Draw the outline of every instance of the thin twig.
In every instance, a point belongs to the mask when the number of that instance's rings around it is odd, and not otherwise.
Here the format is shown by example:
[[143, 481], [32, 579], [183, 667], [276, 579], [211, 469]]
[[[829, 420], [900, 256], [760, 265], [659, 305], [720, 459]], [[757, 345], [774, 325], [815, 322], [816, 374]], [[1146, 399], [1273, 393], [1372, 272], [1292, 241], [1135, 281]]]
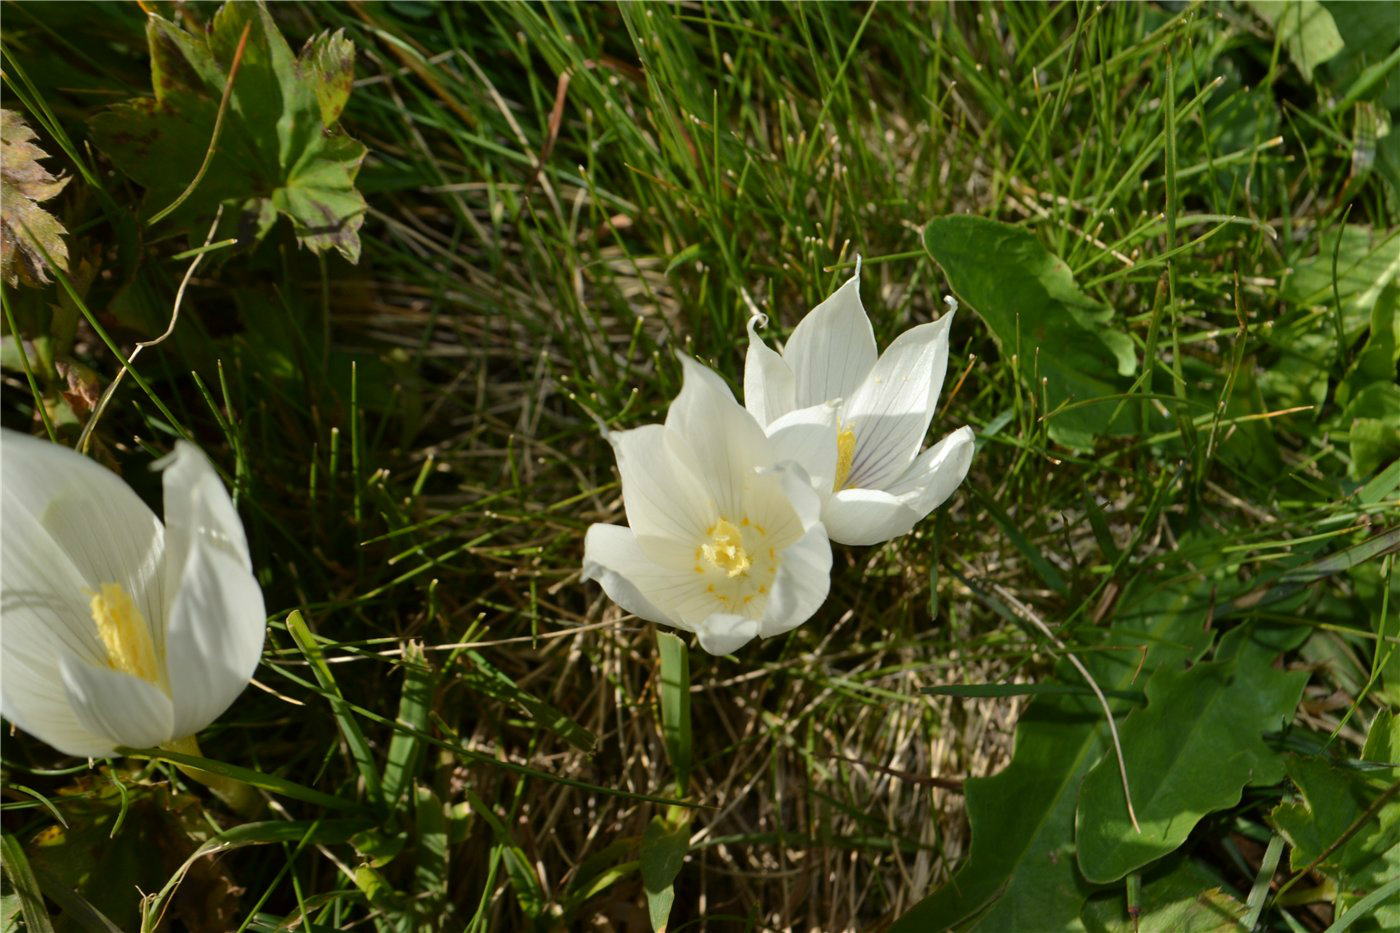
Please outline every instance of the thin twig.
[[999, 584], [993, 584], [992, 589], [1026, 620], [1030, 622], [1050, 640], [1074, 666], [1094, 692], [1106, 716], [1123, 787], [1129, 818], [1136, 832], [1142, 833], [1137, 819], [1131, 797], [1125, 762], [1115, 720], [1105, 696], [1094, 679], [1082, 663], [1032, 610]]
[[1283, 894], [1301, 879], [1309, 874], [1324, 860], [1336, 851], [1372, 820], [1385, 804], [1400, 791], [1400, 781], [1397, 781], [1384, 790], [1360, 816], [1329, 845], [1302, 869], [1297, 872], [1282, 885], [1273, 897], [1274, 903], [1278, 903]]
[[[77, 446], [78, 451], [85, 453], [92, 434], [106, 407], [121, 381], [141, 351], [146, 348], [157, 346], [171, 336], [177, 324], [185, 290], [197, 267], [207, 253], [202, 251], [194, 257], [177, 290], [169, 323], [165, 331], [153, 340], [138, 342], [118, 373], [103, 393], [84, 427]], [[218, 208], [203, 245], [209, 246], [218, 227], [223, 209], [222, 203]]]
[[217, 113], [209, 145], [202, 164], [194, 177], [184, 190], [172, 203], [155, 214], [147, 222], [148, 227], [159, 222], [183, 204], [199, 185], [214, 157], [218, 140], [220, 136], [224, 117], [228, 107], [235, 78], [242, 60], [252, 23], [251, 21], [245, 25], [234, 54]]

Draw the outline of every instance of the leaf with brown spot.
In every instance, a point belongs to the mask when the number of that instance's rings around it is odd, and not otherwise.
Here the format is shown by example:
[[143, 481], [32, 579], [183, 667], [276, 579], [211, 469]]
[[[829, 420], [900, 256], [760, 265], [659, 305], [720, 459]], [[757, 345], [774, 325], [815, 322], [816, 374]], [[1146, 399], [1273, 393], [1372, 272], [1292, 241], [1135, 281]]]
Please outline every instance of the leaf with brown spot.
[[9, 285], [24, 284], [37, 287], [49, 282], [47, 255], [57, 268], [66, 272], [68, 257], [67, 247], [62, 238], [67, 232], [61, 222], [38, 204], [56, 196], [71, 179], [56, 177], [38, 162], [48, 155], [31, 141], [36, 136], [20, 114], [9, 110], [0, 110], [0, 276]]
[[291, 220], [300, 243], [318, 253], [333, 248], [355, 263], [360, 249], [358, 234], [367, 207], [354, 182], [366, 149], [335, 126], [352, 90], [355, 46], [340, 32], [316, 36], [295, 56], [262, 2], [230, 2], [218, 10], [208, 34], [192, 34], [154, 14], [147, 19], [147, 38], [151, 55], [154, 98], [135, 98], [106, 109], [92, 120], [93, 138], [120, 170], [148, 190], [142, 213], [148, 218], [174, 202], [196, 176], [208, 150], [223, 93], [245, 28], [248, 34], [210, 166], [188, 198], [168, 218], [170, 222], [202, 232], [222, 203], [230, 234], [255, 241], [269, 232], [279, 214]]

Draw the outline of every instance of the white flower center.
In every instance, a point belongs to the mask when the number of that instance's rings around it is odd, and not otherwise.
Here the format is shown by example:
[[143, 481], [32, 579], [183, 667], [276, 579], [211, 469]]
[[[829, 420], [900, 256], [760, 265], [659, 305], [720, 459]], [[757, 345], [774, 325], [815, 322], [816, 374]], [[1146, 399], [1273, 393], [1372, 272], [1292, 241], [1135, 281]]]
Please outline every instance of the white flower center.
[[718, 602], [722, 611], [743, 613], [751, 617], [760, 616], [764, 608], [780, 562], [777, 549], [764, 526], [743, 515], [737, 524], [725, 518], [720, 519], [707, 529], [707, 539], [694, 550], [694, 571], [706, 580], [706, 592]]
[[120, 584], [104, 583], [99, 593], [91, 594], [90, 609], [92, 617], [107, 653], [107, 666], [154, 684], [159, 682], [159, 666], [147, 623], [128, 593]]
[[835, 480], [833, 486], [833, 493], [844, 489], [852, 470], [856, 446], [856, 436], [854, 430], [846, 426], [837, 435], [837, 459]]

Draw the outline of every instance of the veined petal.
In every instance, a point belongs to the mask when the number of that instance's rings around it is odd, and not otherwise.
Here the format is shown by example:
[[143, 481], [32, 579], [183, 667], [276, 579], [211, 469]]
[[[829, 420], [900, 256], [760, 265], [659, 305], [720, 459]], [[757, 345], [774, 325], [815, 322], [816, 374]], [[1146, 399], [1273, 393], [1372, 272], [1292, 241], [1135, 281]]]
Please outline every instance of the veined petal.
[[693, 467], [694, 474], [707, 489], [721, 516], [731, 518], [742, 513], [744, 484], [757, 467], [767, 465], [767, 438], [755, 418], [735, 401], [731, 392], [719, 376], [688, 356], [680, 355], [685, 376], [682, 389], [670, 407], [666, 421], [667, 443], [676, 459]]
[[884, 542], [907, 533], [922, 516], [909, 507], [902, 499], [882, 490], [866, 489], [847, 489], [836, 492], [828, 499], [823, 510], [823, 522], [832, 541], [846, 545], [866, 545]]
[[62, 681], [58, 658], [69, 654], [58, 632], [45, 624], [55, 611], [63, 611], [63, 606], [44, 606], [37, 593], [17, 600], [7, 591], [4, 603], [3, 661], [0, 665], [0, 711], [14, 725], [66, 754], [81, 757], [100, 757], [111, 753], [114, 743], [82, 725], [75, 714]]
[[657, 565], [643, 553], [632, 530], [623, 526], [597, 523], [590, 526], [586, 535], [581, 579], [597, 581], [608, 596], [625, 610], [645, 620], [689, 630], [677, 611], [677, 607], [697, 600], [702, 586], [686, 576], [689, 571], [677, 571]]
[[83, 728], [110, 741], [111, 745], [144, 748], [157, 746], [173, 739], [174, 714], [170, 698], [157, 686], [139, 678], [107, 667], [90, 665], [65, 655], [59, 661], [60, 674], [76, 719]]
[[744, 373], [744, 396], [746, 408], [765, 429], [770, 423], [793, 409], [795, 396], [795, 377], [782, 355], [769, 348], [756, 332], [756, 321], [751, 318], [747, 326], [749, 340]]
[[221, 479], [204, 453], [194, 445], [184, 441], [177, 441], [172, 453], [153, 464], [152, 468], [162, 471], [167, 556], [167, 565], [179, 569], [185, 567], [194, 537], [200, 537], [231, 556], [247, 570], [252, 566], [243, 524]]
[[760, 623], [756, 620], [732, 613], [715, 613], [705, 618], [694, 627], [701, 647], [711, 655], [723, 655], [732, 653], [740, 648], [759, 635]]
[[[153, 641], [158, 646], [164, 603], [160, 580], [164, 545], [162, 525], [152, 512], [119, 476], [69, 448], [6, 429], [0, 432], [0, 486], [6, 525], [28, 515], [27, 534], [34, 536], [22, 545], [65, 554], [88, 591], [98, 592], [103, 584], [117, 583], [131, 596], [150, 628]], [[4, 587], [37, 585], [14, 576], [6, 570]], [[5, 565], [12, 566], [12, 555], [6, 554]], [[85, 597], [81, 590], [71, 596]]]
[[826, 530], [821, 524], [816, 524], [782, 552], [780, 565], [760, 627], [760, 636], [767, 638], [791, 630], [808, 620], [821, 606], [829, 593], [832, 556]]
[[945, 437], [922, 454], [905, 474], [888, 487], [888, 491], [900, 499], [921, 518], [945, 502], [966, 477], [974, 450], [974, 435], [971, 427], [965, 426]]
[[240, 555], [227, 547], [227, 543], [199, 528], [191, 540], [178, 591], [174, 595], [167, 624], [165, 654], [168, 681], [174, 703], [173, 737], [193, 736], [223, 713], [246, 687], [259, 662], [264, 641], [266, 616], [262, 591]]
[[849, 398], [876, 364], [878, 354], [872, 326], [860, 300], [858, 276], [853, 276], [834, 293], [805, 316], [794, 330], [784, 349], [783, 357], [795, 376], [794, 406], [803, 408], [834, 399]]
[[883, 489], [906, 471], [923, 444], [947, 369], [949, 330], [953, 315], [949, 313], [934, 323], [919, 325], [903, 333], [889, 346], [864, 381], [848, 399], [845, 409], [846, 426], [854, 432], [856, 447], [846, 488]]
[[111, 753], [113, 743], [81, 726], [74, 713], [59, 672], [59, 658], [67, 654], [93, 666], [106, 663], [106, 654], [89, 611], [86, 582], [71, 561], [27, 510], [12, 504], [6, 492], [0, 524], [0, 658], [0, 712], [15, 725], [68, 755], [96, 757]]
[[708, 492], [684, 461], [677, 461], [666, 442], [667, 428], [654, 424], [608, 435], [613, 445], [622, 482], [624, 504], [630, 528], [640, 535], [669, 538], [693, 545], [716, 519], [716, 507]]
[[767, 428], [774, 462], [791, 461], [801, 466], [811, 479], [813, 487], [823, 498], [831, 493], [836, 473], [837, 459], [837, 419], [838, 407], [833, 401], [793, 411], [773, 421]]
[[[31, 511], [12, 496], [8, 482], [4, 485], [0, 508], [4, 518], [0, 523], [0, 625], [3, 629], [3, 655], [8, 675], [12, 647], [22, 649], [29, 659], [55, 665], [62, 650], [92, 664], [104, 664], [108, 656], [90, 611], [92, 588], [67, 551], [53, 539]], [[5, 463], [7, 475], [11, 461]]]

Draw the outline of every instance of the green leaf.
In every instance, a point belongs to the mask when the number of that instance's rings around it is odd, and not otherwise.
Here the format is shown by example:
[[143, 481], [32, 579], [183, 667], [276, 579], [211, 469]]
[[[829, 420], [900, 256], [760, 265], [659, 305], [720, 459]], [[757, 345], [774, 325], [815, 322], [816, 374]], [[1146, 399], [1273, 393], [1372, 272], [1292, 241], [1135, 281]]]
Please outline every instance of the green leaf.
[[445, 904], [448, 894], [448, 829], [443, 804], [430, 788], [418, 784], [414, 789], [416, 858], [414, 865], [414, 899], [415, 911], [420, 919], [419, 929], [432, 929], [435, 925], [434, 918]]
[[660, 680], [658, 688], [664, 739], [675, 777], [678, 793], [683, 797], [688, 789], [692, 741], [690, 679], [687, 647], [684, 641], [675, 635], [658, 629], [656, 633], [660, 663]]
[[1353, 479], [1362, 480], [1374, 474], [1383, 465], [1400, 454], [1400, 386], [1392, 382], [1374, 382], [1358, 392], [1343, 412], [1340, 419], [1348, 434], [1348, 444], [1351, 461], [1348, 472]]
[[[999, 774], [966, 782], [966, 806], [972, 829], [971, 852], [950, 881], [896, 921], [890, 933], [918, 933], [963, 925], [986, 931], [1078, 928], [1081, 907], [1092, 889], [1077, 873], [1074, 849], [1074, 814], [1081, 778], [1110, 748], [1103, 711], [1093, 697], [1078, 695], [1034, 699], [1018, 723], [1012, 761]], [[1199, 657], [1209, 645], [1210, 634], [1203, 630], [1195, 606], [1208, 598], [1186, 591], [1124, 596], [1115, 626], [1103, 634], [1103, 650], [1079, 656], [1103, 690], [1124, 690], [1132, 685], [1140, 660], [1148, 670], [1163, 665], [1178, 665]], [[1057, 666], [1057, 679], [1070, 685], [1083, 682], [1066, 661]], [[1124, 704], [1115, 704], [1116, 715], [1123, 716]]]
[[137, 98], [112, 106], [91, 120], [93, 139], [124, 173], [148, 189], [143, 211], [147, 217], [175, 202], [197, 174], [210, 145], [222, 95], [245, 26], [249, 36], [233, 85], [214, 156], [194, 192], [170, 217], [183, 225], [207, 224], [221, 203], [233, 216], [226, 229], [260, 240], [279, 214], [291, 220], [299, 242], [318, 253], [333, 247], [353, 263], [359, 259], [358, 231], [367, 207], [354, 182], [366, 149], [335, 126], [348, 97], [353, 75], [353, 46], [341, 33], [313, 38], [296, 58], [262, 2], [229, 2], [217, 12], [208, 35], [192, 35], [154, 14], [146, 20], [155, 98]]
[[1400, 289], [1392, 279], [1382, 290], [1371, 308], [1369, 333], [1366, 342], [1356, 357], [1351, 368], [1337, 388], [1336, 398], [1338, 405], [1345, 405], [1358, 393], [1373, 383], [1394, 384], [1397, 364], [1400, 359]]
[[31, 141], [36, 137], [19, 113], [0, 108], [0, 279], [12, 286], [21, 283], [38, 287], [50, 281], [47, 273], [50, 260], [61, 270], [68, 271], [67, 247], [62, 237], [68, 232], [57, 218], [39, 206], [40, 202], [53, 198], [66, 186], [70, 178], [57, 178], [38, 163], [48, 155]]
[[1342, 52], [1344, 43], [1331, 15], [1319, 0], [1248, 0], [1248, 6], [1270, 26], [1289, 53], [1290, 58], [1308, 83], [1312, 83], [1315, 68]]
[[[1042, 397], [1040, 380], [1044, 379], [1044, 397], [1049, 410], [1050, 437], [1069, 447], [1088, 449], [1100, 435], [1132, 433], [1139, 407], [1113, 397], [1126, 393], [1137, 362], [1130, 337], [1108, 326], [1114, 314], [1080, 292], [1067, 265], [1046, 251], [1028, 230], [973, 216], [944, 216], [928, 221], [923, 234], [924, 248], [944, 271], [955, 294], [987, 323], [1005, 359], [1015, 356], [1024, 384], [1039, 403]], [[1091, 402], [1096, 399], [1105, 400], [1056, 412], [1062, 404]]]
[[53, 933], [53, 928], [43, 901], [43, 896], [22, 848], [14, 837], [7, 833], [0, 837], [0, 853], [4, 854], [0, 861], [14, 891], [18, 896], [27, 928], [38, 933]]
[[1178, 848], [1203, 815], [1238, 803], [1245, 784], [1274, 783], [1283, 777], [1283, 768], [1277, 753], [1263, 742], [1263, 733], [1279, 729], [1293, 714], [1307, 679], [1306, 672], [1286, 673], [1272, 668], [1272, 652], [1242, 651], [1228, 660], [1198, 664], [1186, 671], [1162, 666], [1146, 684], [1147, 706], [1130, 714], [1120, 729], [1125, 766], [1141, 833], [1130, 822], [1116, 759], [1109, 754], [1088, 773], [1080, 790], [1076, 836], [1079, 864], [1086, 878], [1100, 884], [1114, 881]]
[[[1323, 307], [1334, 314], [1336, 297], [1341, 301], [1345, 336], [1352, 341], [1368, 326], [1372, 309], [1385, 288], [1400, 275], [1400, 231], [1374, 231], [1368, 227], [1352, 224], [1338, 230], [1330, 231], [1321, 237], [1317, 253], [1297, 262], [1280, 289], [1282, 299], [1303, 308]], [[1336, 258], [1335, 292], [1333, 269], [1334, 253]]]
[[[1289, 866], [1296, 872], [1320, 859], [1315, 869], [1334, 880], [1336, 912], [1341, 919], [1369, 893], [1400, 874], [1400, 798], [1390, 786], [1395, 776], [1390, 772], [1368, 773], [1341, 767], [1325, 759], [1290, 755], [1285, 758], [1286, 771], [1302, 795], [1300, 801], [1280, 803], [1271, 814], [1274, 822], [1293, 847]], [[1400, 903], [1378, 906], [1371, 923], [1362, 923], [1361, 930], [1393, 929], [1400, 925]], [[1374, 750], [1393, 741], [1393, 720], [1381, 722], [1379, 716], [1366, 746]], [[1383, 738], [1376, 735], [1377, 725], [1386, 733]], [[1354, 833], [1341, 842], [1351, 829]], [[1392, 796], [1382, 802], [1384, 793]]]
[[1343, 50], [1328, 61], [1321, 71], [1326, 83], [1336, 90], [1341, 99], [1374, 101], [1381, 108], [1400, 111], [1400, 74], [1391, 58], [1398, 51], [1395, 37], [1400, 17], [1400, 4], [1393, 0], [1374, 0], [1360, 3], [1347, 0], [1323, 0], [1323, 5], [1331, 16], [1344, 44]]
[[334, 126], [350, 97], [354, 76], [354, 44], [344, 36], [344, 29], [331, 34], [323, 33], [309, 39], [299, 57], [299, 62], [310, 78], [321, 112], [322, 123], [326, 126]]
[[364, 783], [367, 797], [377, 806], [382, 805], [384, 800], [379, 771], [376, 766], [373, 753], [360, 725], [344, 698], [320, 647], [317, 637], [311, 632], [299, 611], [293, 611], [286, 620], [286, 627], [304, 656], [331, 705], [338, 726]]
[[1088, 933], [1239, 933], [1246, 908], [1238, 899], [1221, 890], [1220, 882], [1195, 861], [1184, 859], [1155, 876], [1143, 880], [1139, 917], [1135, 920], [1128, 913], [1126, 899], [1120, 887], [1095, 895], [1086, 904], [1081, 918]]
[[1372, 724], [1363, 747], [1362, 758], [1367, 761], [1400, 764], [1400, 717], [1396, 717], [1390, 709], [1382, 709], [1377, 714]]
[[404, 791], [412, 784], [422, 764], [423, 744], [416, 734], [426, 732], [428, 728], [428, 714], [434, 683], [433, 673], [427, 662], [421, 643], [409, 642], [404, 650], [402, 667], [404, 676], [398, 711], [397, 721], [412, 730], [395, 730], [390, 741], [382, 776], [383, 795], [387, 806], [392, 810], [407, 802]]
[[641, 845], [640, 860], [641, 875], [647, 898], [650, 919], [654, 931], [664, 933], [674, 899], [673, 883], [682, 868], [689, 845], [690, 832], [688, 820], [671, 824], [660, 816], [654, 816], [646, 828]]

